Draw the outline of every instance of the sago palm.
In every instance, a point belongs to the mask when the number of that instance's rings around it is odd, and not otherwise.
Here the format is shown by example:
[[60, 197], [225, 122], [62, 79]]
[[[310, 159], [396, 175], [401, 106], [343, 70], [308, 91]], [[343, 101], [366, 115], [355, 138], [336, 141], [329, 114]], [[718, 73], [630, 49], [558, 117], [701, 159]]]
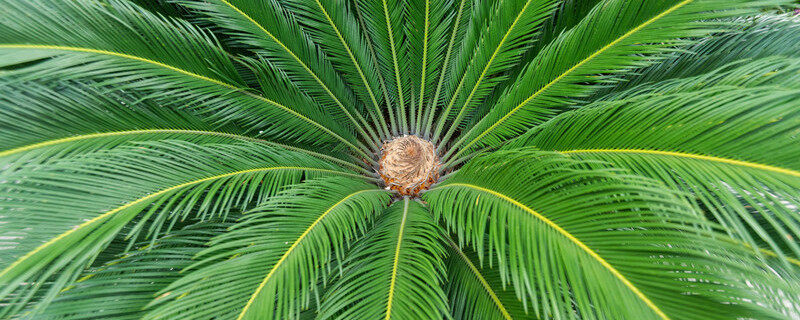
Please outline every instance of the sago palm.
[[787, 0], [0, 0], [0, 318], [32, 319], [786, 319], [800, 316], [800, 25]]

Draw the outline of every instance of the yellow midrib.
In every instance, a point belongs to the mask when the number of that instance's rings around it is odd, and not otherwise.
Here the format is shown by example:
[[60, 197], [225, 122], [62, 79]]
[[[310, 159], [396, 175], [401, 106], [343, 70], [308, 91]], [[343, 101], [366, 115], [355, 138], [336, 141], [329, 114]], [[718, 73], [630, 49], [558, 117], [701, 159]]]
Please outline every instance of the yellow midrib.
[[304, 167], [280, 166], [276, 167], [267, 167], [244, 170], [208, 177], [184, 183], [170, 187], [137, 199], [118, 207], [108, 211], [90, 220], [85, 222], [70, 230], [54, 238], [43, 244], [19, 258], [0, 273], [0, 279], [11, 270], [21, 263], [35, 254], [73, 233], [123, 210], [129, 208], [153, 198], [163, 195], [175, 190], [192, 185], [204, 182], [236, 175], [261, 171], [284, 170], [297, 170], [316, 171], [333, 173], [337, 174], [350, 175], [349, 173], [341, 172], [333, 170]]
[[348, 166], [363, 172], [368, 173], [365, 169], [353, 164], [340, 159], [308, 150], [256, 138], [229, 133], [216, 131], [197, 130], [189, 129], [143, 129], [139, 130], [128, 130], [105, 132], [86, 134], [56, 139], [31, 144], [3, 151], [0, 152], [0, 158], [21, 152], [28, 151], [35, 149], [68, 142], [112, 136], [167, 133], [188, 134], [208, 135], [225, 137], [247, 141], [251, 141], [268, 145], [273, 145], [308, 154], [312, 156], [326, 159], [341, 164]]
[[[500, 50], [520, 19], [527, 9], [531, 2], [531, 0], [528, 0], [507, 31], [502, 38], [500, 42], [492, 54], [490, 58], [470, 92], [466, 99], [464, 104], [461, 109], [456, 119], [460, 118], [464, 110], [471, 100], [473, 96], [480, 84], [484, 78], [486, 73], [492, 64]], [[454, 125], [452, 131], [457, 127]]]
[[394, 255], [392, 272], [390, 280], [390, 284], [388, 298], [386, 315], [385, 316], [385, 320], [389, 320], [391, 317], [391, 313], [393, 301], [393, 298], [399, 261], [400, 250], [402, 245], [402, 241], [408, 210], [409, 200], [406, 196], [404, 199], [404, 207], [403, 214], [398, 234], [397, 243], [396, 249]]
[[502, 303], [497, 296], [495, 292], [491, 287], [477, 268], [458, 246], [449, 239], [447, 239], [449, 243], [456, 251], [459, 255], [465, 262], [476, 277], [484, 288], [487, 293], [493, 301], [505, 319], [512, 320], [512, 318]]
[[[573, 149], [575, 150], [557, 151], [564, 154], [587, 153], [622, 153], [649, 154], [679, 157], [700, 160], [705, 160], [746, 167], [774, 172], [800, 177], [800, 171], [767, 165], [719, 157], [680, 152], [643, 149]], [[762, 248], [757, 249], [767, 255], [774, 257], [779, 257], [778, 254], [770, 250]], [[788, 261], [793, 264], [800, 266], [800, 260], [789, 257], [783, 257]], [[741, 242], [740, 244], [751, 249], [753, 248], [747, 243]]]
[[719, 157], [672, 151], [666, 151], [647, 149], [573, 149], [575, 150], [557, 151], [564, 154], [581, 153], [623, 153], [646, 154], [680, 157], [701, 160], [705, 160], [752, 168], [784, 174], [796, 177], [800, 177], [800, 171], [793, 170], [779, 167], [732, 159]]
[[554, 222], [520, 202], [493, 190], [470, 184], [464, 183], [452, 183], [440, 187], [443, 188], [454, 186], [460, 186], [470, 188], [490, 194], [502, 199], [522, 209], [543, 222], [571, 241], [607, 269], [662, 319], [667, 320], [671, 319], [666, 314], [614, 267], [588, 246], [574, 236]]
[[221, 81], [204, 76], [182, 69], [172, 66], [153, 60], [131, 55], [111, 51], [87, 48], [80, 47], [53, 45], [18, 44], [0, 44], [0, 48], [40, 49], [45, 49], [60, 50], [82, 52], [100, 54], [114, 56], [144, 62], [168, 69], [186, 75], [206, 81], [235, 90], [240, 90], [242, 89], [232, 85]]
[[349, 146], [355, 148], [350, 142], [318, 123], [287, 107], [281, 104], [261, 96], [248, 92], [244, 89], [227, 83], [172, 66], [153, 60], [127, 54], [110, 51], [87, 48], [55, 45], [8, 44], [0, 44], [0, 48], [38, 49], [44, 49], [90, 53], [106, 55], [119, 57], [152, 64], [161, 67], [186, 75], [212, 83], [219, 85], [271, 104], [316, 127], [343, 142]]
[[392, 30], [391, 22], [388, 10], [388, 5], [386, 0], [382, 0], [383, 9], [387, 27], [388, 33], [388, 39], [390, 43], [390, 48], [393, 61], [393, 65], [395, 73], [395, 80], [396, 80], [399, 98], [399, 105], [402, 113], [398, 116], [402, 116], [405, 120], [404, 108], [405, 110], [402, 86], [399, 72], [399, 68], [397, 58], [394, 41], [393, 28]]
[[506, 114], [475, 138], [470, 141], [463, 149], [467, 149], [476, 142], [495, 128], [529, 102], [559, 81], [568, 75], [615, 45], [637, 32], [661, 18], [690, 3], [695, 0], [684, 0], [641, 24], [634, 28], [590, 55], [572, 67], [567, 70], [538, 90]]
[[270, 271], [251, 296], [244, 308], [237, 318], [237, 320], [243, 319], [250, 307], [266, 284], [269, 281], [276, 271], [299, 244], [319, 222], [323, 219], [334, 209], [345, 201], [352, 197], [365, 192], [369, 192], [384, 191], [379, 189], [367, 189], [365, 190], [361, 190], [350, 194], [340, 200], [330, 207], [317, 218], [298, 238], [287, 250], [270, 270]]
[[[459, 3], [459, 7], [453, 24], [453, 29], [449, 38], [448, 45], [437, 84], [435, 92], [430, 109], [435, 109], [438, 104], [438, 99], [444, 79], [451, 54], [457, 32], [459, 29], [459, 22], [461, 18], [465, 0], [461, 0]], [[426, 126], [425, 130], [427, 131], [428, 127], [432, 126], [435, 121], [434, 117], [436, 113], [429, 109], [428, 115], [428, 119], [426, 119]], [[456, 90], [460, 90], [463, 79], [463, 74], [461, 80], [459, 83]], [[450, 110], [442, 111], [442, 115], [448, 114]], [[438, 136], [438, 131], [437, 133], [433, 136]]]
[[[419, 101], [419, 113], [418, 118], [421, 117], [424, 97], [425, 87], [426, 81], [427, 53], [428, 49], [429, 23], [429, 12], [430, 0], [425, 0], [425, 16], [423, 44], [423, 56], [421, 70], [420, 88]], [[416, 124], [419, 126], [421, 124]]]
[[247, 14], [226, 0], [218, 0], [220, 1], [244, 17], [263, 32], [283, 49], [295, 60], [299, 63], [306, 72], [313, 77], [313, 78], [335, 102], [339, 107], [354, 124], [359, 131], [367, 138], [366, 133], [340, 101], [332, 92], [310, 68], [291, 50], [282, 42], [260, 24]]
[[328, 12], [324, 7], [320, 0], [315, 0], [318, 5], [325, 16], [328, 22], [332, 27], [347, 53], [350, 59], [357, 71], [364, 84], [372, 102], [376, 108], [379, 108], [378, 104], [371, 87], [366, 78], [363, 72], [349, 46], [346, 42], [338, 28], [333, 21]]
[[73, 136], [69, 137], [50, 140], [18, 147], [0, 152], [0, 157], [4, 157], [13, 154], [39, 148], [73, 141], [96, 138], [103, 137], [138, 134], [159, 133], [178, 133], [197, 134], [223, 136], [227, 137], [257, 141], [263, 141], [259, 139], [221, 132], [198, 130], [170, 129], [144, 129], [140, 130], [135, 130], [117, 131], [96, 133]]
[[[782, 258], [778, 254], [773, 251], [766, 249], [762, 248], [758, 248], [758, 251], [772, 257], [778, 258]], [[783, 258], [787, 261], [798, 266], [800, 266], [800, 260], [790, 257], [788, 257], [784, 256]], [[749, 245], [745, 243], [741, 243], [744, 245], [752, 249], [752, 246]]]

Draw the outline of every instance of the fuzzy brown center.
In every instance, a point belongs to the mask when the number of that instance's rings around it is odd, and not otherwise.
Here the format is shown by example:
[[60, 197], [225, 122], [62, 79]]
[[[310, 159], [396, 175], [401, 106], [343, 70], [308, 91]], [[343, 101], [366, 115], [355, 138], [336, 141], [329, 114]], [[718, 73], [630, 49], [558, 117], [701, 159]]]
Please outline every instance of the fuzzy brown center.
[[379, 171], [387, 187], [397, 191], [403, 195], [415, 195], [421, 191], [426, 189], [436, 182], [440, 164], [432, 143], [413, 135], [395, 138], [382, 146], [382, 155], [379, 164]]

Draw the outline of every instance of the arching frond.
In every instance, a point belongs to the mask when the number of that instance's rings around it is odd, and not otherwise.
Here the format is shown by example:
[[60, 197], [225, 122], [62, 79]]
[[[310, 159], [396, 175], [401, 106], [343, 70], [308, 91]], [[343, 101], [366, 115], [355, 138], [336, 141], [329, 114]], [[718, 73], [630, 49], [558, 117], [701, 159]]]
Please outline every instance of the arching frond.
[[210, 248], [200, 253], [199, 261], [185, 272], [186, 276], [164, 289], [161, 293], [172, 292], [171, 298], [156, 301], [145, 319], [198, 319], [221, 318], [252, 319], [296, 319], [301, 310], [307, 308], [318, 279], [328, 273], [328, 261], [333, 257], [341, 259], [345, 249], [360, 234], [366, 232], [368, 225], [380, 211], [388, 205], [389, 193], [361, 181], [349, 179], [326, 179], [299, 184], [274, 197], [249, 213], [229, 232], [214, 239], [210, 244]]
[[356, 245], [343, 263], [345, 267], [342, 276], [327, 290], [318, 314], [318, 319], [441, 319], [446, 317], [447, 307], [445, 295], [439, 286], [444, 277], [444, 265], [441, 260], [445, 253], [438, 225], [433, 224], [429, 213], [423, 206], [406, 198], [389, 207], [379, 223], [362, 239]]
[[[460, 89], [458, 85], [472, 63], [472, 58], [479, 50], [479, 43], [483, 36], [483, 31], [489, 28], [491, 15], [499, 0], [488, 0], [483, 2], [468, 1], [459, 5], [462, 11], [462, 17], [458, 22], [454, 22], [450, 36], [455, 40], [451, 49], [452, 57], [440, 78], [441, 93], [435, 97], [432, 106], [439, 114], [435, 123], [428, 123], [432, 131], [438, 127], [438, 122], [444, 121], [442, 117], [445, 108]], [[450, 118], [455, 117], [454, 113], [448, 112]]]
[[64, 289], [54, 301], [38, 315], [36, 319], [96, 319], [100, 318], [111, 319], [141, 319], [145, 311], [144, 307], [152, 301], [167, 298], [171, 293], [158, 294], [159, 291], [181, 277], [179, 271], [193, 263], [192, 258], [206, 247], [206, 243], [213, 237], [225, 233], [232, 224], [211, 221], [194, 224], [168, 233], [152, 244], [145, 242], [137, 244], [137, 249], [97, 268], [90, 269], [72, 285]]
[[554, 0], [539, 1], [529, 0], [524, 1], [500, 0], [492, 7], [487, 30], [482, 30], [480, 39], [474, 52], [462, 52], [470, 57], [468, 66], [463, 74], [459, 74], [454, 77], [458, 82], [456, 88], [444, 109], [439, 121], [434, 137], [438, 139], [446, 121], [450, 116], [452, 110], [456, 111], [455, 118], [444, 136], [440, 145], [444, 145], [460, 126], [462, 119], [472, 111], [491, 91], [498, 84], [505, 80], [505, 72], [519, 63], [519, 57], [529, 45], [529, 41], [536, 38], [537, 33], [546, 19], [557, 7]]
[[463, 135], [456, 144], [461, 154], [482, 146], [495, 146], [576, 103], [596, 90], [603, 84], [616, 82], [616, 75], [651, 64], [663, 54], [672, 50], [673, 46], [686, 43], [690, 38], [703, 36], [722, 28], [731, 23], [713, 19], [750, 13], [766, 5], [779, 3], [745, 1], [713, 0], [649, 1], [607, 0], [599, 3], [578, 25], [561, 35], [537, 55], [519, 76], [512, 87], [508, 88], [494, 108]]
[[[553, 12], [551, 16], [542, 26], [540, 34], [533, 46], [522, 58], [525, 62], [533, 59], [538, 51], [542, 49], [558, 38], [560, 34], [566, 32], [579, 24], [601, 0], [566, 0], [559, 3], [557, 9]], [[525, 65], [518, 65], [516, 69], [517, 73], [524, 70]]]
[[[202, 146], [185, 142], [150, 142], [75, 159], [69, 159], [42, 168], [28, 167], [5, 177], [0, 189], [4, 212], [0, 226], [0, 235], [6, 238], [1, 257], [0, 285], [0, 300], [12, 299], [13, 305], [23, 306], [30, 298], [26, 292], [35, 292], [49, 280], [54, 281], [39, 305], [45, 306], [64, 285], [68, 284], [121, 229], [138, 216], [137, 222], [129, 236], [135, 239], [141, 234], [152, 237], [165, 230], [176, 221], [190, 215], [201, 219], [226, 213], [230, 207], [261, 202], [286, 185], [298, 182], [305, 178], [334, 175], [358, 177], [359, 176], [310, 156], [252, 143], [242, 143]], [[2, 311], [14, 312], [13, 307]]]
[[754, 17], [744, 17], [735, 19], [737, 26], [732, 30], [717, 36], [706, 38], [678, 52], [672, 54], [669, 58], [626, 77], [626, 81], [622, 82], [617, 85], [598, 92], [597, 96], [601, 97], [610, 92], [621, 92], [644, 83], [696, 76], [711, 72], [728, 64], [749, 59], [757, 59], [774, 56], [800, 57], [800, 17], [787, 15], [765, 14]]
[[[550, 44], [561, 34], [573, 28], [581, 22], [601, 0], [566, 0], [558, 3], [558, 7], [542, 25], [540, 34], [535, 39], [535, 41], [518, 59], [522, 61], [530, 61], [534, 59], [539, 52]], [[484, 115], [496, 104], [499, 99], [503, 97], [504, 90], [494, 90], [484, 103], [478, 106], [479, 109], [474, 111], [475, 114]], [[505, 81], [497, 86], [499, 88], [505, 88], [513, 86], [520, 73], [526, 69], [527, 64], [523, 63], [517, 65], [510, 69]], [[481, 118], [473, 116], [464, 125], [468, 128], [474, 125]]]
[[606, 101], [602, 101], [551, 120], [515, 143], [551, 150], [557, 150], [576, 158], [602, 160], [663, 181], [673, 188], [691, 193], [689, 200], [702, 212], [707, 212], [734, 237], [754, 247], [766, 248], [778, 254], [784, 260], [800, 257], [800, 249], [794, 239], [800, 236], [800, 219], [798, 208], [800, 204], [800, 150], [796, 147], [800, 120], [800, 60], [793, 58], [766, 58], [733, 68], [723, 68], [707, 75], [640, 86]]
[[[0, 319], [234, 319], [238, 320], [383, 319], [528, 319], [586, 320], [800, 319], [800, 89], [800, 19], [788, 12], [799, 6], [789, 0], [0, 0]], [[400, 195], [384, 187], [421, 172], [427, 176]]]
[[[327, 59], [303, 32], [298, 24], [279, 2], [263, 0], [215, 0], [211, 1], [181, 0], [176, 2], [203, 15], [205, 20], [221, 28], [223, 35], [230, 36], [236, 45], [254, 52], [279, 68], [275, 73], [283, 76], [297, 84], [299, 88], [319, 102], [328, 115], [339, 122], [349, 122], [351, 127], [357, 129], [367, 142], [377, 138], [372, 130], [372, 126], [368, 125], [355, 107], [355, 98]], [[371, 130], [369, 137], [364, 129]]]
[[297, 17], [297, 21], [301, 24], [314, 42], [321, 47], [330, 60], [334, 68], [342, 74], [343, 78], [361, 100], [369, 106], [368, 111], [373, 118], [376, 129], [384, 139], [391, 136], [384, 116], [385, 106], [385, 98], [388, 94], [374, 57], [369, 50], [370, 43], [366, 38], [365, 31], [361, 30], [355, 16], [347, 1], [342, 0], [330, 1], [317, 0], [313, 1], [295, 0], [287, 2], [287, 10], [291, 10]]
[[772, 317], [777, 313], [758, 306], [758, 293], [747, 284], [747, 280], [783, 287], [782, 280], [770, 276], [758, 268], [758, 263], [744, 251], [694, 226], [704, 224], [678, 196], [654, 181], [627, 174], [594, 164], [573, 160], [560, 154], [523, 149], [514, 149], [475, 158], [451, 178], [423, 195], [435, 216], [443, 218], [449, 229], [457, 234], [460, 242], [473, 245], [481, 257], [499, 269], [504, 282], [512, 282], [518, 297], [528, 299], [536, 316], [576, 319], [727, 319], [744, 316]]
[[515, 295], [513, 290], [504, 283], [497, 268], [481, 267], [478, 257], [470, 252], [466, 252], [450, 241], [450, 256], [447, 261], [447, 292], [452, 317], [456, 319], [471, 320], [500, 320], [523, 319], [534, 319], [533, 314], [528, 314], [522, 302]]
[[129, 93], [72, 82], [65, 82], [44, 85], [33, 82], [0, 84], [0, 124], [4, 129], [0, 138], [0, 144], [5, 148], [0, 151], [0, 165], [4, 170], [0, 175], [11, 173], [20, 165], [33, 165], [111, 148], [139, 141], [166, 140], [182, 140], [202, 144], [239, 141], [246, 141], [285, 148], [315, 156], [369, 174], [366, 170], [348, 161], [346, 156], [332, 150], [317, 150], [326, 154], [308, 150], [310, 147], [297, 144], [293, 147], [247, 136], [240, 128], [230, 126], [217, 128], [207, 123], [191, 110], [175, 110], [163, 107], [154, 102]]
[[4, 56], [2, 66], [12, 65], [31, 56], [37, 59], [50, 58], [35, 64], [9, 72], [17, 78], [44, 80], [99, 79], [106, 85], [147, 93], [148, 97], [166, 105], [194, 107], [217, 124], [233, 123], [271, 137], [293, 139], [300, 142], [320, 144], [338, 142], [354, 147], [354, 139], [334, 121], [321, 115], [317, 106], [278, 97], [269, 99], [253, 93], [243, 83], [230, 57], [223, 52], [209, 35], [184, 21], [164, 18], [152, 14], [127, 2], [112, 0], [105, 4], [95, 0], [63, 1], [48, 0], [35, 2], [11, 0], [4, 3], [5, 18], [0, 24], [0, 50]]

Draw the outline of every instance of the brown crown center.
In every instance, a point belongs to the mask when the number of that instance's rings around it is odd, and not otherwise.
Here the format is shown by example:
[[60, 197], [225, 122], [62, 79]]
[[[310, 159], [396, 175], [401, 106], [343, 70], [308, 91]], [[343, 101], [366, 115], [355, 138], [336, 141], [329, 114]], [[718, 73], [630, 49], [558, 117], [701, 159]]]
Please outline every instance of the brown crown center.
[[382, 145], [382, 152], [379, 164], [379, 170], [387, 188], [398, 191], [401, 195], [415, 195], [431, 186], [437, 179], [440, 164], [432, 143], [416, 136], [411, 135], [396, 138]]

